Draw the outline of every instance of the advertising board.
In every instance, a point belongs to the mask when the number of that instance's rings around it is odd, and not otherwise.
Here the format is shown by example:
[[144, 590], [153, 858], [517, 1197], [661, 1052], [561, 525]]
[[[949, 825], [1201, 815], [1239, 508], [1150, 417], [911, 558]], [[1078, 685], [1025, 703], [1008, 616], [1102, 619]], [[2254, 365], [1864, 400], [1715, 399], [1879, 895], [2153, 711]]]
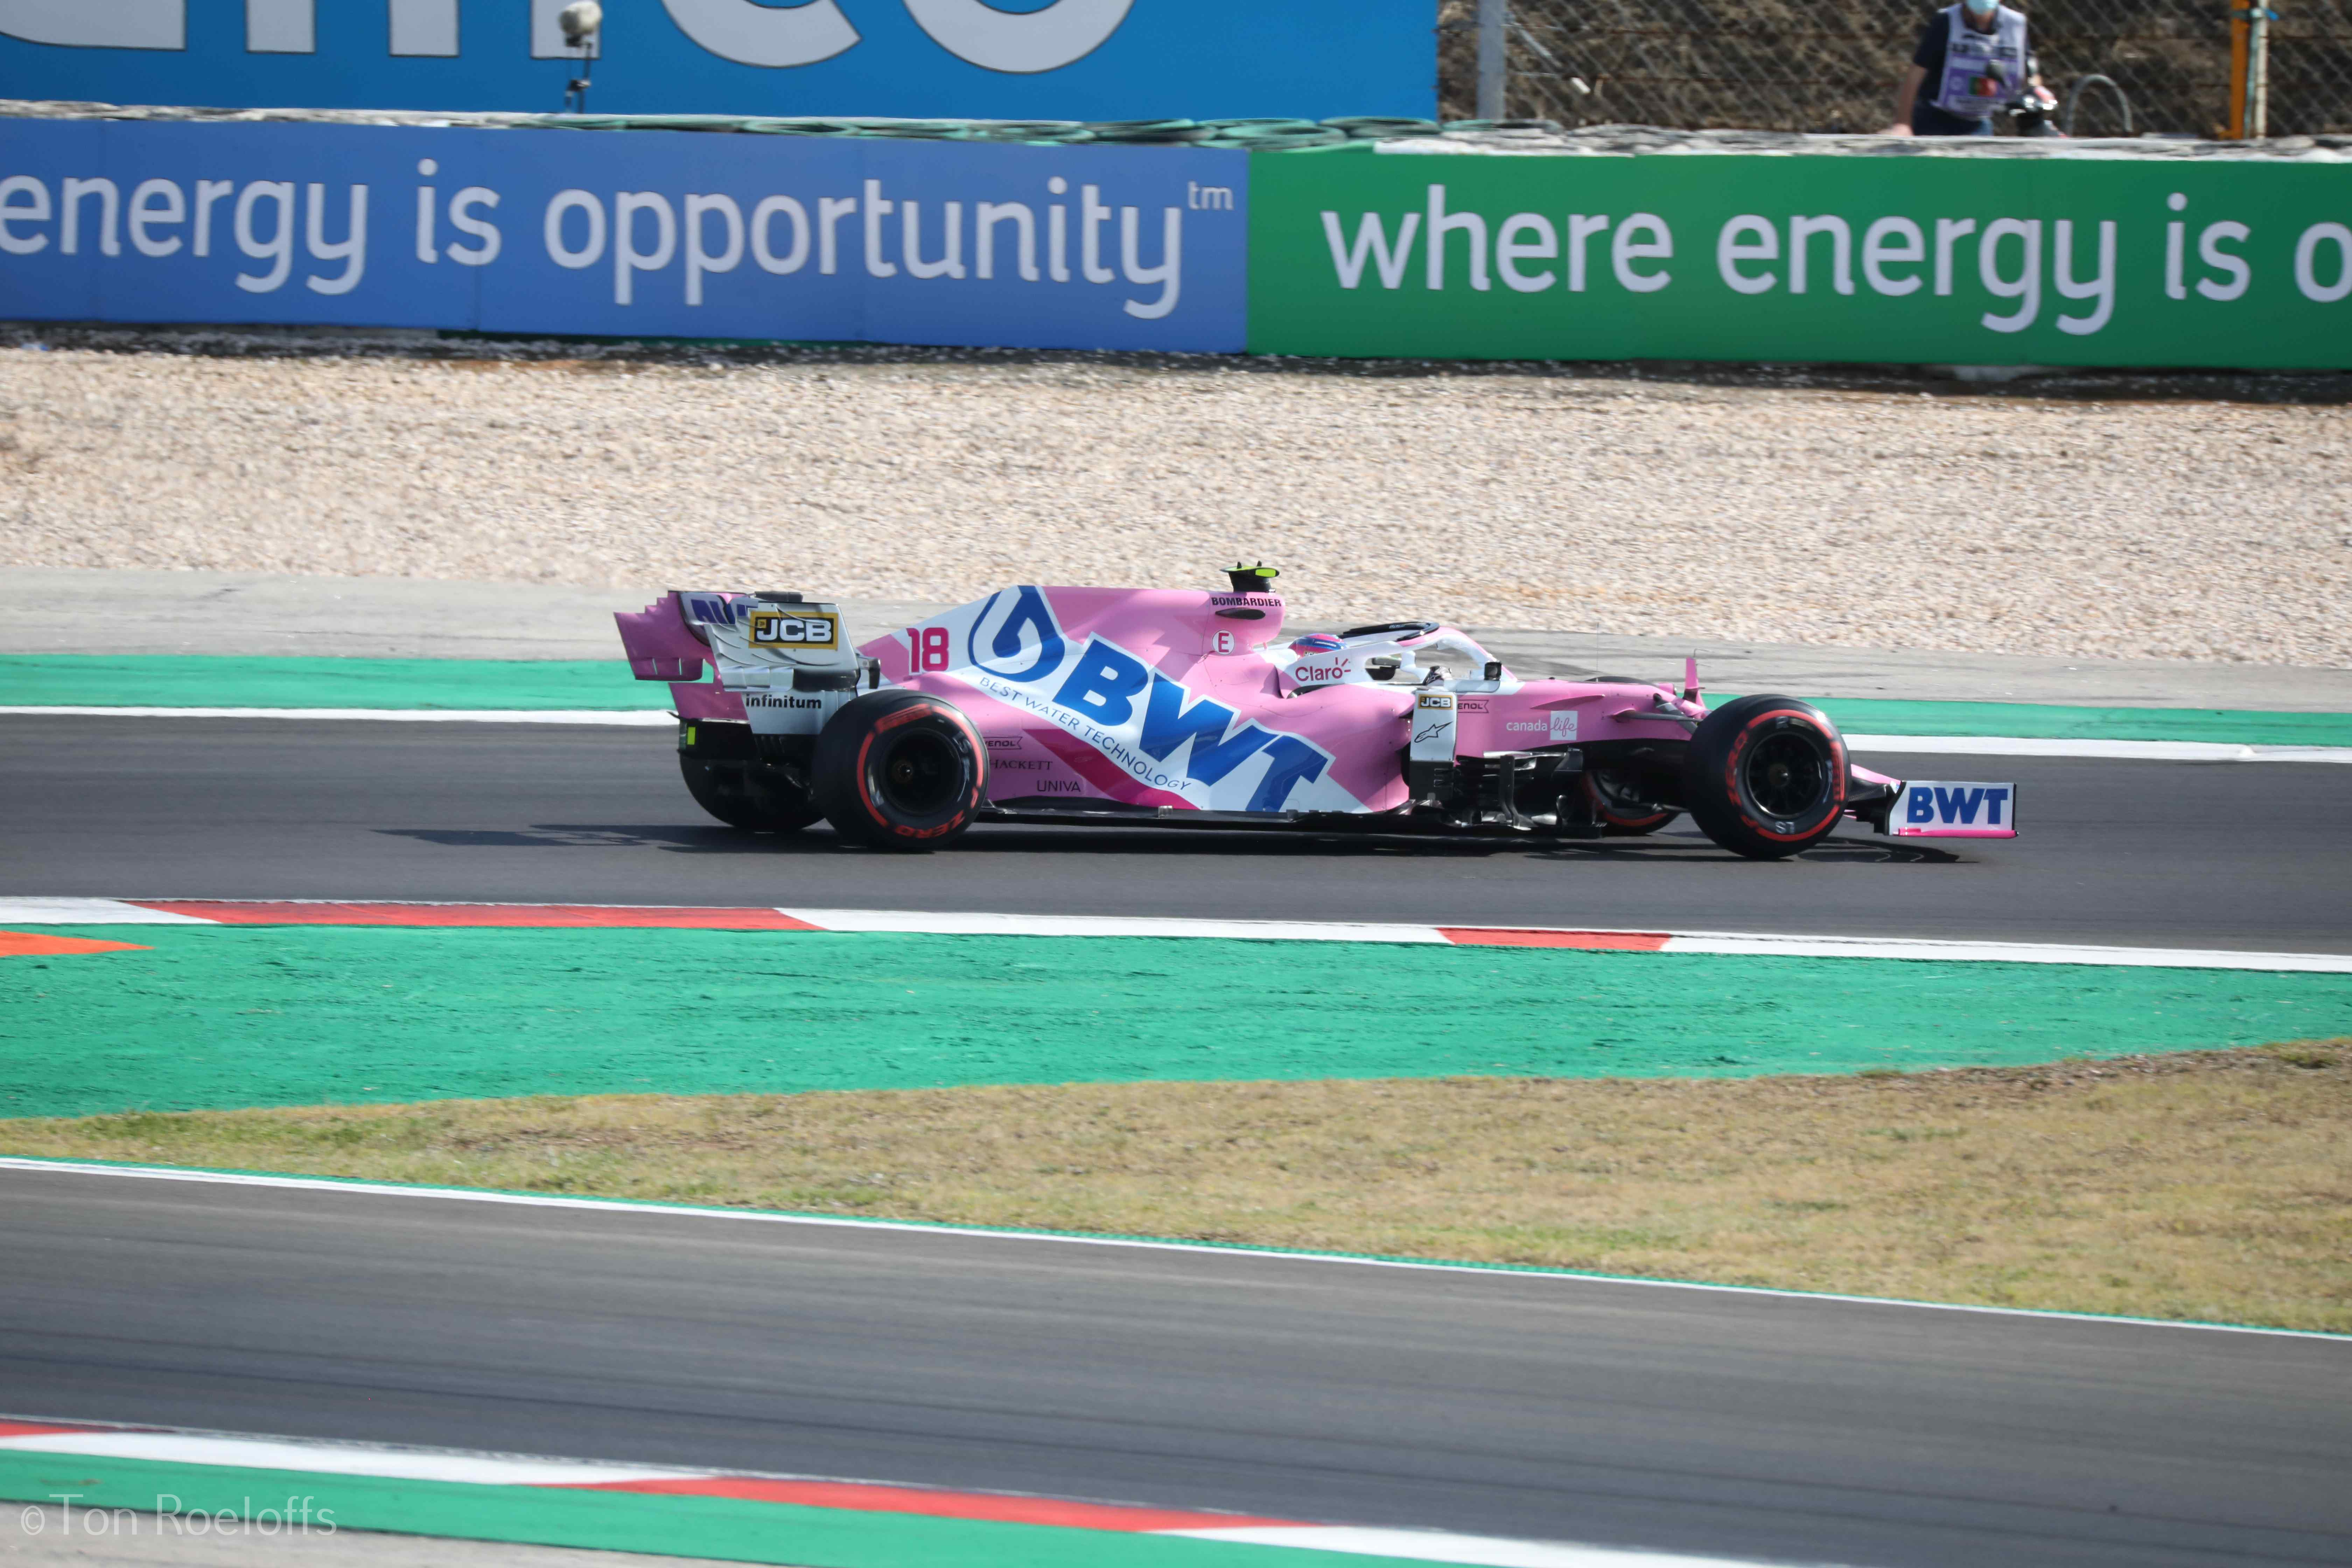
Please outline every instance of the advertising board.
[[1235, 150], [306, 124], [0, 121], [0, 319], [415, 326], [506, 332], [1229, 352], [1243, 347], [1249, 156]]
[[2338, 163], [2104, 157], [1589, 156], [1382, 153], [1353, 151], [1265, 155], [1254, 161], [1250, 349], [1302, 355], [1694, 360], [2334, 369], [2352, 365], [2352, 184]]
[[[1435, 112], [1433, 6], [1426, 0], [608, 0], [589, 107], [600, 112], [1063, 119], [1374, 114], [1425, 116]], [[556, 24], [562, 0], [0, 0], [0, 96], [120, 103], [555, 111], [580, 61]]]

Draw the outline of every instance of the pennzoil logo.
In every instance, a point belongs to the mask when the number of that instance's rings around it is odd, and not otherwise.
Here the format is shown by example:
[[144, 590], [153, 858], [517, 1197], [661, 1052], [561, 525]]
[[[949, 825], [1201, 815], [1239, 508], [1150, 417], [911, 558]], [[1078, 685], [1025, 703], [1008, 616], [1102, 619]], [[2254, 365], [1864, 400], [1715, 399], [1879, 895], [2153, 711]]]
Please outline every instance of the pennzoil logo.
[[748, 617], [748, 642], [753, 647], [835, 648], [838, 642], [838, 620], [835, 616], [762, 610], [751, 612]]

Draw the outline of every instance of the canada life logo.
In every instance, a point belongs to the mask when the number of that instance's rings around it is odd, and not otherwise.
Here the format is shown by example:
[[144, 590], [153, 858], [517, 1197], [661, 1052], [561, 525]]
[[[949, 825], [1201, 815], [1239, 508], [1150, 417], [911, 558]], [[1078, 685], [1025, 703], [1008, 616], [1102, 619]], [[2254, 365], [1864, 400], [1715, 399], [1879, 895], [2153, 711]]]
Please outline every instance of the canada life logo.
[[[1128, 17], [1133, 0], [1058, 0], [1039, 9], [1004, 12], [980, 0], [896, 0], [935, 45], [967, 63], [1008, 75], [1057, 70], [1087, 56], [1110, 38]], [[711, 55], [754, 68], [786, 68], [816, 64], [856, 48], [864, 38], [851, 10], [869, 12], [892, 0], [815, 0], [788, 7], [753, 0], [663, 0], [661, 8], [680, 34]], [[187, 0], [114, 0], [111, 4], [73, 5], [56, 0], [0, 0], [0, 35], [28, 42], [72, 47], [168, 51], [187, 50]], [[462, 52], [459, 0], [389, 0], [388, 55], [407, 58], [458, 57]], [[247, 54], [316, 54], [318, 0], [245, 0], [244, 30]], [[566, 43], [559, 18], [568, 0], [530, 0], [529, 48], [532, 58], [579, 58], [583, 51]], [[502, 47], [507, 33], [478, 29]]]

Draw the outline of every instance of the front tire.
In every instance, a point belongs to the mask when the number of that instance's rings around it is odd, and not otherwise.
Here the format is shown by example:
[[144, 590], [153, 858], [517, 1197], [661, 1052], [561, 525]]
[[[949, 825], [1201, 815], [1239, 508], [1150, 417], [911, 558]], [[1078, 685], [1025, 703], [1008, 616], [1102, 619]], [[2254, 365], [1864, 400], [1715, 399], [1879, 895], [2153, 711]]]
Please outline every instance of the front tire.
[[1798, 699], [1749, 695], [1710, 712], [1693, 733], [1685, 758], [1684, 800], [1694, 820], [1715, 843], [1748, 858], [1774, 859], [1799, 854], [1831, 835], [1844, 814], [1848, 776], [1846, 747], [1835, 726], [1820, 710]]
[[870, 692], [854, 699], [833, 715], [817, 739], [812, 773], [815, 803], [835, 831], [853, 843], [901, 851], [927, 851], [949, 843], [967, 830], [985, 801], [986, 757], [982, 739], [969, 720], [949, 702], [929, 694], [902, 689]]

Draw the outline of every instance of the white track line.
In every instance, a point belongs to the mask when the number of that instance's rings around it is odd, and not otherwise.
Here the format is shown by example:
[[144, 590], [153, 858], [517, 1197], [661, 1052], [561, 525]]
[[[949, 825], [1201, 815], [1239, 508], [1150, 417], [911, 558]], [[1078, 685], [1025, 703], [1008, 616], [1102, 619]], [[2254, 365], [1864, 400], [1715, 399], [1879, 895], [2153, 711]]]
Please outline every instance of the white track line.
[[40, 924], [100, 925], [142, 924], [211, 925], [220, 923], [199, 918], [148, 909], [123, 900], [69, 897], [0, 897], [0, 922], [10, 925]]
[[2207, 1322], [2160, 1320], [1580, 1273], [1570, 1271], [1227, 1246], [751, 1210], [152, 1165], [128, 1165], [0, 1155], [0, 1170], [473, 1203], [587, 1212], [677, 1216], [742, 1222], [1222, 1256], [1306, 1263], [1542, 1279], [1605, 1286], [1678, 1290], [1996, 1316], [2352, 1342], [2352, 1335]]
[[[2151, 761], [2352, 763], [2352, 747], [2246, 744], [2225, 742], [1961, 736], [1923, 736], [1853, 733], [1844, 738], [1854, 752]], [[677, 720], [667, 710], [433, 710], [0, 705], [0, 715], [65, 715], [103, 717], [468, 722], [631, 726], [667, 726]]]
[[1242, 939], [1440, 944], [1448, 941], [1435, 926], [1377, 922], [1247, 921], [1199, 918], [971, 913], [784, 908], [780, 912], [831, 931], [969, 935], [1103, 936]]
[[[833, 933], [1303, 941], [1423, 945], [1486, 945], [1459, 941], [1448, 931], [1528, 932], [1664, 939], [1653, 951], [1686, 954], [2100, 965], [2352, 974], [2352, 954], [2258, 952], [1840, 935], [1785, 935], [1729, 931], [1662, 931], [1621, 928], [1558, 928], [1375, 922], [1250, 921], [1199, 918], [987, 913], [778, 907], [778, 912]], [[201, 917], [148, 909], [132, 900], [89, 898], [0, 897], [0, 926], [59, 925], [215, 924]], [[225, 900], [264, 910], [272, 904], [394, 902], [404, 908], [484, 907], [446, 900]], [[372, 923], [355, 916], [351, 926]]]
[[1866, 958], [1920, 961], [2031, 963], [2169, 968], [2210, 968], [2250, 971], [2352, 973], [2352, 954], [2270, 952], [1864, 937], [1787, 937], [1731, 933], [1675, 933], [1663, 948], [1667, 952], [1769, 956]]
[[[1788, 936], [1722, 931], [1658, 931], [1626, 928], [1543, 928], [1462, 923], [1443, 927], [1412, 923], [1277, 921], [1173, 917], [1148, 918], [851, 910], [782, 906], [781, 912], [829, 931], [962, 935], [1115, 936], [1364, 942], [1401, 944], [1454, 944], [1448, 931], [1566, 931], [1578, 934], [1665, 937], [1661, 951], [1672, 953], [1852, 958], [1953, 962], [1997, 962], [2352, 973], [2352, 954], [2273, 952], [1856, 936]], [[0, 920], [7, 917], [6, 900], [0, 899]]]
[[[155, 1428], [111, 1429], [77, 1426], [75, 1429], [0, 1438], [0, 1451], [66, 1455], [317, 1475], [562, 1489], [740, 1478], [825, 1482], [898, 1492], [908, 1484], [730, 1470], [622, 1466], [601, 1462], [415, 1447], [386, 1446]], [[1751, 1560], [1700, 1557], [1424, 1531], [1272, 1522], [1133, 1531], [1149, 1535], [1271, 1546], [1343, 1555], [1366, 1555], [1483, 1568], [1757, 1568]], [[1035, 1497], [1041, 1494], [959, 1492], [949, 1489], [940, 1494], [953, 1500]], [[1144, 1505], [1104, 1504], [1156, 1511]]]
[[2164, 741], [1848, 734], [1844, 738], [1851, 751], [1860, 752], [2153, 761], [2352, 763], [2352, 747], [2288, 745]]
[[23, 1451], [163, 1462], [406, 1479], [526, 1486], [582, 1486], [661, 1479], [710, 1473], [551, 1460], [530, 1460], [490, 1455], [148, 1431], [95, 1431], [0, 1437], [0, 1451]]
[[275, 719], [284, 720], [512, 723], [626, 726], [671, 726], [677, 721], [668, 710], [444, 710], [50, 706], [0, 706], [0, 715], [73, 715], [77, 716], [234, 720]]
[[1329, 1526], [1252, 1526], [1163, 1531], [1152, 1534], [1199, 1540], [1303, 1549], [1326, 1552], [1493, 1568], [1748, 1568], [1754, 1560], [1692, 1556], [1394, 1529]]

